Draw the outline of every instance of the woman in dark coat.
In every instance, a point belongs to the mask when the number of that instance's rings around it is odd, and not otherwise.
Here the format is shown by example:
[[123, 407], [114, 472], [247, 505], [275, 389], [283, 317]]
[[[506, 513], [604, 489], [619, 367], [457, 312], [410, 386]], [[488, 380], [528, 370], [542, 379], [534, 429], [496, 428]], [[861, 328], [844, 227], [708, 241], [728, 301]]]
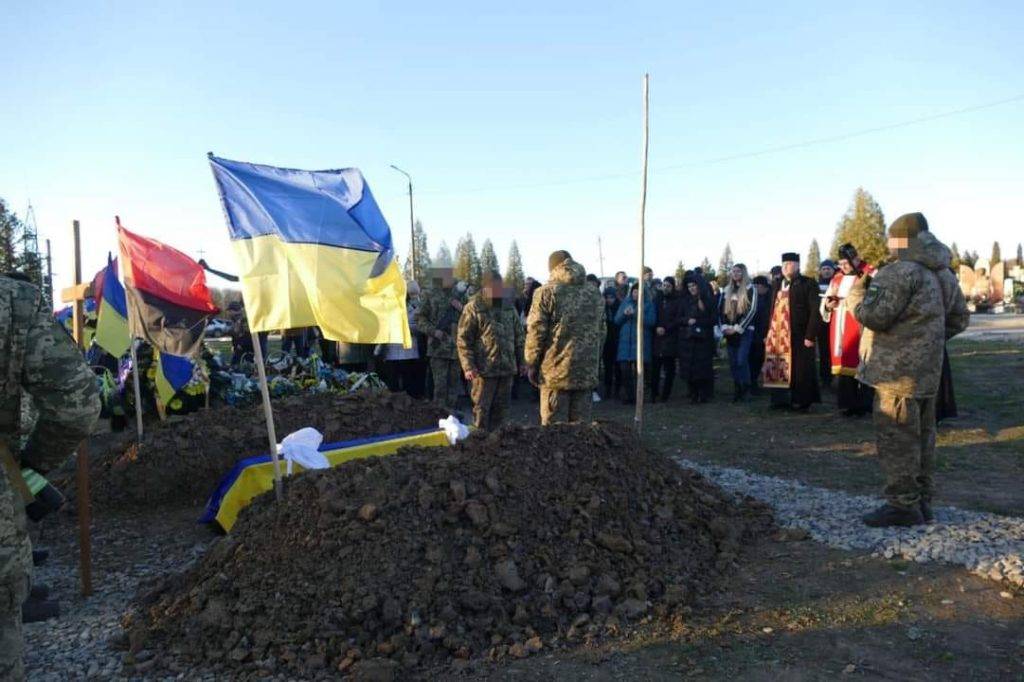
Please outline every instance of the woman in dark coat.
[[702, 291], [700, 278], [689, 272], [684, 280], [684, 290], [680, 298], [681, 303], [682, 321], [679, 336], [679, 352], [678, 357], [680, 378], [687, 381], [691, 403], [707, 403], [713, 398], [714, 382], [713, 362], [715, 349], [714, 328], [715, 308], [710, 298], [710, 290]]
[[604, 342], [602, 355], [603, 369], [604, 399], [618, 398], [623, 383], [621, 367], [617, 361], [617, 357], [619, 338], [619, 327], [615, 322], [615, 316], [620, 302], [617, 297], [617, 293], [614, 287], [610, 286], [604, 290], [606, 335]]
[[657, 324], [654, 331], [653, 341], [652, 384], [652, 403], [660, 399], [663, 403], [670, 398], [676, 372], [676, 365], [679, 349], [679, 335], [683, 320], [683, 305], [682, 298], [676, 290], [676, 283], [674, 277], [666, 277], [663, 281], [661, 298], [657, 305]]

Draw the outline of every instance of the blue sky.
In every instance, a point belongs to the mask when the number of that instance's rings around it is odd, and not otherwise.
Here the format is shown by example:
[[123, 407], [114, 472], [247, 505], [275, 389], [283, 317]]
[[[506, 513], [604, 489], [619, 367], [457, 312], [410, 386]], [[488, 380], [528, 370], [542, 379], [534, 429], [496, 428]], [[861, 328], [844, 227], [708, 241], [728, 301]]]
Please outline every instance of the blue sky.
[[543, 277], [548, 252], [567, 247], [590, 271], [598, 271], [597, 238], [604, 240], [604, 271], [638, 270], [637, 229], [642, 73], [651, 73], [651, 169], [648, 199], [648, 262], [662, 275], [682, 261], [717, 260], [727, 241], [738, 259], [764, 270], [785, 250], [805, 251], [814, 237], [827, 249], [836, 223], [859, 184], [873, 193], [889, 220], [906, 211], [923, 210], [939, 238], [988, 253], [994, 239], [1010, 254], [1024, 237], [1024, 100], [846, 140], [722, 162], [710, 160], [876, 127], [1024, 95], [1024, 4], [1014, 2], [794, 3], [614, 3], [521, 3], [482, 9], [483, 3], [52, 3], [8, 6], [0, 49], [4, 104], [0, 109], [0, 194], [19, 213], [32, 200], [42, 235], [52, 238], [61, 286], [70, 269], [69, 221], [84, 224], [86, 271], [97, 270], [114, 243], [113, 215], [119, 214], [126, 226], [231, 269], [234, 263], [205, 154], [299, 168], [361, 167], [383, 208], [403, 258], [409, 241], [404, 179], [388, 167], [392, 162], [413, 173], [417, 213], [427, 229], [432, 253], [443, 238], [453, 249], [458, 236], [472, 230], [478, 244], [490, 236], [503, 264], [510, 240], [517, 239], [531, 274]]

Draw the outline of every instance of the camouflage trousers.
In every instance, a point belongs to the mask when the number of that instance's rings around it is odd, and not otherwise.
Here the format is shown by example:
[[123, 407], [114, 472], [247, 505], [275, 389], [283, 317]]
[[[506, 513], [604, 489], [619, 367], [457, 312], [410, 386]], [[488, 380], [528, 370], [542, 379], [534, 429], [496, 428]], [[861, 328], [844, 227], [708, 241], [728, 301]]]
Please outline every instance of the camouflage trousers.
[[559, 422], [578, 423], [589, 423], [591, 419], [593, 401], [592, 397], [593, 389], [577, 390], [554, 390], [541, 385], [540, 390], [540, 416], [542, 425]]
[[429, 362], [434, 384], [433, 400], [438, 406], [452, 411], [456, 409], [462, 375], [460, 364], [457, 359], [430, 357]]
[[28, 595], [29, 578], [31, 569], [31, 545], [26, 529], [26, 519], [22, 502], [11, 486], [6, 473], [0, 468], [0, 680], [24, 680], [23, 657], [23, 644], [21, 626], [21, 607]]
[[511, 398], [512, 375], [499, 377], [478, 377], [472, 381], [471, 394], [473, 405], [474, 424], [478, 429], [491, 430], [500, 426], [504, 420]]
[[877, 454], [886, 478], [884, 493], [889, 504], [903, 508], [917, 507], [921, 500], [930, 502], [934, 492], [933, 476], [935, 461], [936, 424], [935, 419], [936, 397], [922, 398], [903, 397], [890, 392], [877, 391], [874, 400], [873, 422], [875, 427]]

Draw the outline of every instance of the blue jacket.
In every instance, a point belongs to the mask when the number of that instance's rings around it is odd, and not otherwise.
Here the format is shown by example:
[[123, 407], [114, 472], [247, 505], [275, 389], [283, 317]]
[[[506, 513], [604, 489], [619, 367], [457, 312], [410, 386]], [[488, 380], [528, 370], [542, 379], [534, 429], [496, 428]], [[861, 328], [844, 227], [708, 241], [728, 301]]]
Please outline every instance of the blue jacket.
[[[621, 302], [615, 316], [614, 322], [619, 328], [619, 334], [617, 358], [617, 362], [635, 362], [637, 354], [637, 339], [636, 316], [629, 317], [625, 316], [625, 309], [630, 306], [636, 307], [638, 303], [629, 298]], [[653, 329], [657, 324], [656, 308], [651, 297], [645, 297], [643, 312], [644, 316], [643, 349], [644, 362], [650, 362], [651, 358]]]

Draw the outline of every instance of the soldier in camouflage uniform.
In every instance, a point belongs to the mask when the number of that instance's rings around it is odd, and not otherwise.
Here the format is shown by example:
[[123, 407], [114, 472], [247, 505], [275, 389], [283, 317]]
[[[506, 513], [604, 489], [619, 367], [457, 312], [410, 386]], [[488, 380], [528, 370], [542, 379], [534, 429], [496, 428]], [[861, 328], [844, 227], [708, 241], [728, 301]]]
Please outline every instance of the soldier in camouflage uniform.
[[451, 268], [433, 268], [431, 272], [432, 287], [425, 296], [417, 314], [416, 323], [418, 331], [428, 336], [427, 354], [434, 384], [434, 402], [441, 407], [455, 411], [461, 377], [455, 344], [455, 336], [463, 305], [460, 299], [453, 291], [453, 277]]
[[[100, 402], [95, 378], [66, 332], [56, 324], [38, 289], [30, 284], [0, 275], [0, 446], [13, 454], [21, 467], [30, 467], [42, 473], [62, 464], [91, 430], [99, 414]], [[25, 501], [14, 487], [6, 472], [0, 472], [0, 680], [20, 680], [24, 678], [22, 656], [21, 607], [28, 594], [32, 558], [24, 511]], [[30, 397], [38, 418], [24, 448], [20, 448], [22, 440], [22, 405], [25, 393]]]
[[931, 521], [935, 440], [935, 408], [945, 341], [966, 329], [970, 317], [956, 279], [949, 268], [950, 251], [933, 237], [924, 242], [919, 236], [927, 232], [927, 222], [921, 213], [902, 215], [889, 228], [889, 250], [896, 261], [881, 269], [873, 279], [864, 275], [853, 287], [846, 302], [864, 328], [860, 348], [861, 360], [857, 379], [875, 388], [874, 419], [878, 456], [886, 476], [886, 504], [863, 518], [867, 526], [908, 526]]
[[525, 358], [530, 381], [541, 388], [540, 415], [543, 426], [559, 419], [564, 408], [568, 422], [585, 422], [591, 420], [592, 392], [598, 383], [600, 355], [605, 336], [604, 300], [597, 288], [586, 284], [584, 267], [572, 260], [568, 251], [553, 252], [549, 258], [550, 278], [546, 284], [535, 292], [528, 319]]
[[488, 430], [497, 428], [503, 421], [510, 401], [512, 380], [517, 372], [526, 372], [523, 358], [525, 330], [503, 285], [500, 274], [495, 272], [485, 276], [481, 291], [472, 298], [462, 311], [457, 334], [457, 350], [465, 378], [471, 383], [471, 392], [474, 408], [474, 423], [477, 428]]

